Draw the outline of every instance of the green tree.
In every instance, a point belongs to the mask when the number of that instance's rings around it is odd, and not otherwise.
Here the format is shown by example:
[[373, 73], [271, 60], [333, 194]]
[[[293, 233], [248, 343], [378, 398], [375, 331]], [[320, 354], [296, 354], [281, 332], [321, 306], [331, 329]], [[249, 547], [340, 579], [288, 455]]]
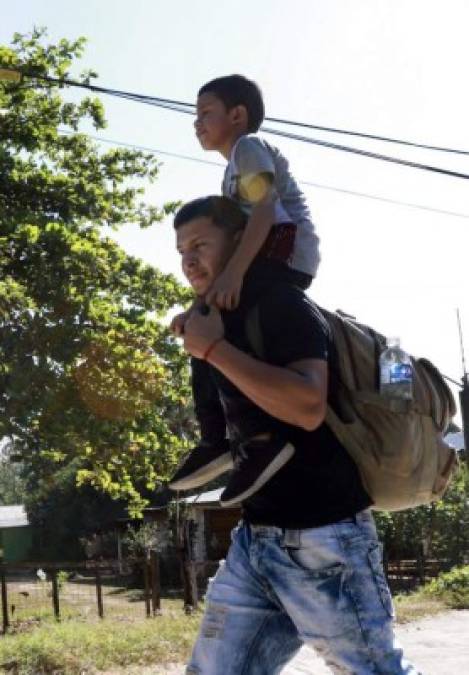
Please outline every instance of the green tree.
[[0, 444], [0, 505], [6, 505], [23, 504], [26, 494], [26, 484], [23, 475], [23, 468], [21, 464], [11, 461], [12, 447], [11, 443]]
[[469, 471], [463, 462], [458, 468], [447, 491], [442, 499], [432, 504], [394, 513], [384, 512], [376, 513], [375, 516], [380, 536], [384, 543], [386, 554], [390, 560], [413, 559], [421, 557], [432, 558], [447, 561], [448, 566], [464, 564], [469, 558]]
[[[28, 466], [28, 489], [24, 501], [33, 530], [33, 543], [32, 558], [38, 560], [77, 561], [85, 558], [84, 541], [96, 533], [112, 536], [115, 530], [118, 519], [126, 516], [126, 502], [111, 498], [106, 492], [96, 489], [88, 483], [76, 486], [76, 476], [81, 464], [80, 457], [61, 464], [49, 467], [49, 472], [45, 471], [44, 462], [37, 462], [41, 467], [40, 477], [35, 475], [34, 467]], [[111, 555], [117, 555], [117, 548], [115, 544]]]
[[[12, 439], [20, 459], [34, 473], [36, 485], [54, 484], [54, 474], [73, 460], [79, 483], [87, 482], [117, 498], [125, 498], [135, 513], [146, 503], [142, 494], [165, 479], [177, 460], [181, 441], [191, 430], [186, 360], [160, 320], [174, 304], [185, 304], [189, 294], [171, 277], [125, 253], [105, 232], [128, 222], [144, 228], [157, 223], [176, 206], [168, 203], [160, 208], [143, 203], [144, 184], [157, 179], [159, 168], [154, 156], [127, 149], [102, 150], [79, 129], [90, 122], [98, 130], [106, 125], [100, 99], [85, 97], [76, 102], [65, 85], [43, 81], [39, 76], [72, 77], [70, 71], [83, 52], [85, 40], [61, 40], [56, 44], [46, 44], [43, 28], [28, 35], [15, 34], [11, 46], [0, 46], [0, 68], [16, 68], [29, 75], [19, 83], [0, 81], [0, 438]], [[88, 71], [74, 77], [85, 84], [96, 74]]]

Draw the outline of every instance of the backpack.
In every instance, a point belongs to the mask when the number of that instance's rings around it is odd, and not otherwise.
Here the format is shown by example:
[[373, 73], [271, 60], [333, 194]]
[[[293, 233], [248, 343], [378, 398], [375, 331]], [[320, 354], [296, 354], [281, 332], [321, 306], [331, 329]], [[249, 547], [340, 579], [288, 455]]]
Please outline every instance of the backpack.
[[[454, 397], [439, 371], [428, 359], [411, 357], [413, 369], [413, 399], [388, 398], [379, 392], [379, 356], [386, 347], [386, 338], [371, 328], [340, 311], [333, 312], [317, 307], [330, 329], [332, 339], [329, 369], [330, 394], [325, 422], [354, 460], [359, 470], [365, 489], [373, 502], [373, 510], [397, 511], [429, 503], [442, 497], [450, 481], [451, 475], [457, 463], [457, 452], [444, 441], [443, 435], [456, 411]], [[257, 304], [247, 313], [245, 327], [246, 335], [253, 351], [259, 358], [263, 358], [264, 350]]]

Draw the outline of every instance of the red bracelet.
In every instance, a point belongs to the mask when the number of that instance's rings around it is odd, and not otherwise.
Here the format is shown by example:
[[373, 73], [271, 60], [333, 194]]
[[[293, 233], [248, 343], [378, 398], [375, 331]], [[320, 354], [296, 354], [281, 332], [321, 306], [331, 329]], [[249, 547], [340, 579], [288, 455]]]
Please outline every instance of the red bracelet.
[[210, 354], [217, 344], [223, 340], [225, 338], [221, 337], [218, 337], [220, 338], [215, 339], [208, 347], [202, 357], [202, 360], [207, 360]]

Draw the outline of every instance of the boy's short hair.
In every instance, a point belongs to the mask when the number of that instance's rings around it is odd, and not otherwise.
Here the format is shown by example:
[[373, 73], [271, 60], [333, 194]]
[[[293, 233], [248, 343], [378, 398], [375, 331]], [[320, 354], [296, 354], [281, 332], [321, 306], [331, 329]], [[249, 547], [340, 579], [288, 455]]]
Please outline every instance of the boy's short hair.
[[236, 202], [229, 198], [220, 196], [209, 196], [193, 200], [183, 205], [174, 218], [174, 229], [178, 229], [189, 222], [197, 218], [204, 217], [209, 218], [215, 226], [225, 230], [231, 234], [244, 229], [247, 222], [247, 216], [241, 209]]
[[247, 133], [256, 133], [259, 129], [264, 119], [265, 111], [262, 93], [259, 87], [256, 83], [241, 75], [233, 74], [234, 75], [225, 76], [214, 79], [202, 86], [197, 94], [199, 96], [205, 93], [212, 93], [223, 102], [227, 110], [229, 110], [238, 105], [242, 105], [246, 107], [248, 120]]

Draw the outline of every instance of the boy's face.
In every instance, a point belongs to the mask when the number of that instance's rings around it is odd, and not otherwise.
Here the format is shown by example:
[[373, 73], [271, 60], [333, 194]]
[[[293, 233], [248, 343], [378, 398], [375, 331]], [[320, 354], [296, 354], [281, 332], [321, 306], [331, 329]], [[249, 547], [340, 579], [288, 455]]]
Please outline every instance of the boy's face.
[[197, 137], [204, 150], [215, 150], [222, 151], [226, 149], [239, 134], [236, 108], [227, 111], [224, 103], [214, 94], [207, 92], [200, 95], [197, 100], [197, 115], [194, 125]]
[[210, 288], [213, 282], [224, 268], [234, 250], [238, 237], [227, 231], [213, 224], [212, 219], [205, 217], [198, 217], [179, 227], [176, 233], [176, 245], [181, 257], [181, 262], [183, 273], [198, 296], [204, 296]]

